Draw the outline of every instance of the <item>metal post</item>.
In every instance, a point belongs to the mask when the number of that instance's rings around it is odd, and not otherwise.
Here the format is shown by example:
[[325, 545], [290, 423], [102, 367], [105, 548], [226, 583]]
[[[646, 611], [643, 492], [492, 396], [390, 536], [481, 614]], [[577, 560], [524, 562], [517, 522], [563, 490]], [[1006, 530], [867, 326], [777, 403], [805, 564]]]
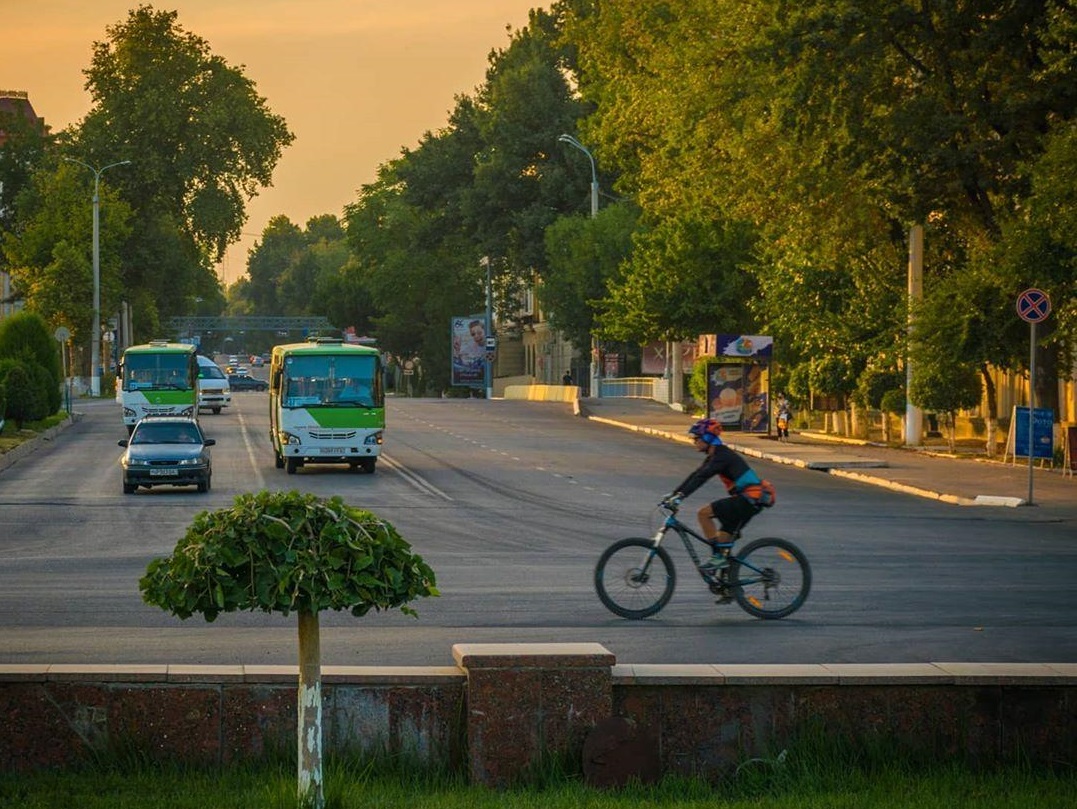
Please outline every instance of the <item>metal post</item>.
[[1035, 452], [1034, 431], [1035, 388], [1036, 360], [1036, 321], [1030, 321], [1030, 365], [1029, 388], [1028, 461], [1028, 490], [1027, 505], [1033, 505], [1034, 456]]
[[100, 282], [99, 223], [99, 188], [101, 174], [108, 169], [116, 166], [130, 164], [129, 160], [120, 161], [97, 168], [77, 159], [65, 157], [65, 161], [75, 163], [91, 170], [94, 174], [92, 252], [93, 276], [93, 320], [91, 326], [91, 396], [99, 398], [101, 391], [101, 365], [100, 348], [101, 343], [100, 322]]
[[[579, 140], [569, 134], [563, 134], [558, 137], [558, 141], [566, 143], [583, 152], [589, 160], [592, 176], [590, 201], [592, 218], [597, 217], [599, 205], [599, 185], [597, 179], [596, 163], [592, 154]], [[601, 397], [602, 359], [601, 342], [592, 336], [591, 343], [591, 396]]]
[[[482, 261], [485, 265], [486, 271], [486, 297], [485, 332], [487, 339], [493, 335], [492, 324], [492, 298], [491, 265], [488, 257], [484, 257]], [[491, 401], [493, 397], [492, 377], [492, 352], [487, 349], [486, 353], [484, 370], [485, 378], [486, 398]]]

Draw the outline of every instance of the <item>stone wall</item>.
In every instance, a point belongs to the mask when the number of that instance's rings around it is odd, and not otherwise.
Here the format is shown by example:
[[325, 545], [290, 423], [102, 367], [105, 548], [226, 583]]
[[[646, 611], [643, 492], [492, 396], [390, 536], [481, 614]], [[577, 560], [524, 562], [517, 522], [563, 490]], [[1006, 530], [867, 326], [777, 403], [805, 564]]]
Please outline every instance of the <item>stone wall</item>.
[[[502, 787], [522, 778], [529, 767], [551, 757], [578, 764], [595, 783], [611, 783], [648, 772], [717, 777], [748, 757], [773, 755], [801, 733], [823, 730], [857, 742], [884, 741], [938, 757], [984, 762], [1019, 759], [1072, 766], [1077, 760], [1077, 664], [719, 665], [617, 665], [612, 654], [597, 644], [458, 644], [452, 648], [457, 667], [323, 667], [325, 751], [330, 752], [378, 751], [403, 754], [428, 766], [468, 772], [473, 782]], [[159, 759], [225, 764], [279, 754], [295, 755], [297, 667], [247, 666], [128, 666], [0, 665], [0, 771], [69, 766], [99, 751], [134, 751]]]

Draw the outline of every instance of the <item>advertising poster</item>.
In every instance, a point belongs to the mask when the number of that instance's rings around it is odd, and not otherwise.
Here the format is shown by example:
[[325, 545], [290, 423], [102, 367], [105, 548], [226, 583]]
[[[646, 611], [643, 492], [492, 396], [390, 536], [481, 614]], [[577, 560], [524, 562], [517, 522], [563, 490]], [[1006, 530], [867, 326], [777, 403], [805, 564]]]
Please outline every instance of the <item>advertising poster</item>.
[[720, 422], [724, 430], [767, 433], [769, 429], [769, 390], [767, 368], [762, 363], [742, 362], [713, 362], [708, 365], [708, 388], [709, 416]]
[[[1032, 444], [1033, 458], [1042, 458], [1049, 459], [1053, 458], [1053, 432], [1054, 410], [1048, 409], [1034, 408], [1032, 416], [1032, 425], [1033, 437]], [[1025, 406], [1015, 406], [1012, 422], [1013, 421], [1015, 439], [1014, 448], [1014, 456], [1029, 457], [1029, 408]]]
[[769, 336], [755, 335], [717, 335], [717, 355], [721, 357], [762, 358], [769, 360], [773, 352], [773, 338]]
[[484, 314], [453, 317], [451, 323], [451, 385], [456, 386], [483, 387], [486, 356], [485, 342], [486, 338], [485, 321]]

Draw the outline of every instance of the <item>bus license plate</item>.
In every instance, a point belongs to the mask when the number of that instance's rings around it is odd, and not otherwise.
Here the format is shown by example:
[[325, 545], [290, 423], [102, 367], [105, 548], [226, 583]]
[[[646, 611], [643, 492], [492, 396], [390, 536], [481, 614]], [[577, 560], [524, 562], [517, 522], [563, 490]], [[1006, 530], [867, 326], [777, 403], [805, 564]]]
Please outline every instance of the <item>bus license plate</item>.
[[319, 448], [319, 454], [326, 455], [341, 455], [345, 454], [344, 448]]

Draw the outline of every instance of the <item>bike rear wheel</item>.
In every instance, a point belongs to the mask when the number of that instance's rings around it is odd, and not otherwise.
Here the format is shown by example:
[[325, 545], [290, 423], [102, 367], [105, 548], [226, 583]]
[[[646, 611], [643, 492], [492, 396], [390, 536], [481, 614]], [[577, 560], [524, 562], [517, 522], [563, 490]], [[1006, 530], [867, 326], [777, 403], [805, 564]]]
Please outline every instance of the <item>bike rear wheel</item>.
[[629, 538], [613, 543], [600, 557], [595, 567], [594, 580], [596, 591], [603, 604], [612, 612], [624, 618], [642, 619], [658, 613], [670, 600], [675, 586], [675, 572], [671, 558], [665, 548], [655, 547], [653, 539]]
[[765, 619], [780, 619], [793, 613], [803, 605], [810, 590], [812, 578], [810, 566], [806, 557], [798, 547], [787, 540], [776, 538], [762, 538], [749, 543], [731, 559], [730, 584], [734, 596], [740, 607], [753, 616]]

